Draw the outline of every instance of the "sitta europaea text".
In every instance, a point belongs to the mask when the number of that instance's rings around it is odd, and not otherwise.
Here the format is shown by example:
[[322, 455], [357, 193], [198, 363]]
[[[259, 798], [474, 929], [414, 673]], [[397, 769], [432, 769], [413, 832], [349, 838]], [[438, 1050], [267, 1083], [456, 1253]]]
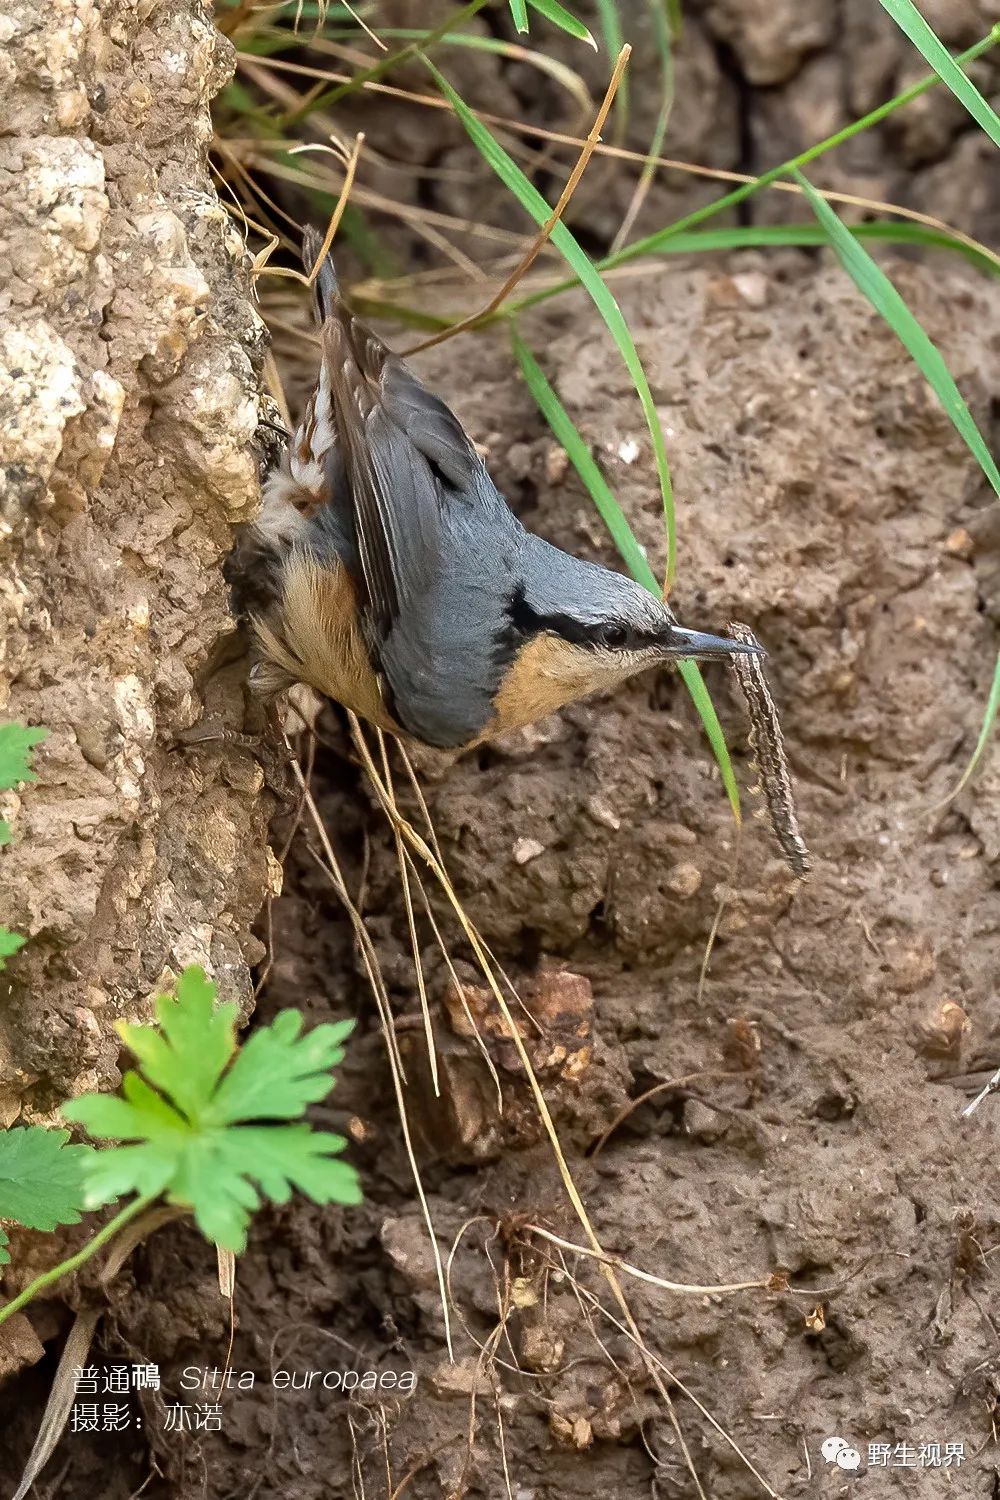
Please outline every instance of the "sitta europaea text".
[[[329, 257], [314, 283], [322, 349], [319, 379], [301, 423], [265, 485], [262, 512], [236, 558], [234, 601], [253, 638], [252, 685], [265, 696], [303, 682], [385, 730], [440, 749], [469, 748], [656, 665], [761, 652], [758, 646], [682, 628], [667, 605], [628, 577], [570, 555], [526, 530], [508, 506], [456, 416], [343, 304]], [[310, 230], [304, 240], [303, 261], [312, 267], [321, 252], [321, 238]]]

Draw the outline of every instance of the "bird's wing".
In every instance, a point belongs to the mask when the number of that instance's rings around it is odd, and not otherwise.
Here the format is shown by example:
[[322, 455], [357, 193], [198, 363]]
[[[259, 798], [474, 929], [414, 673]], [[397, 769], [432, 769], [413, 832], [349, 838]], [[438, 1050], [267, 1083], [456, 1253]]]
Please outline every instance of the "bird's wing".
[[331, 298], [324, 307], [323, 362], [353, 516], [366, 596], [365, 615], [378, 640], [383, 641], [408, 603], [432, 586], [440, 570], [444, 508], [451, 503], [471, 500], [483, 465], [459, 421], [373, 333], [351, 315], [338, 299]]

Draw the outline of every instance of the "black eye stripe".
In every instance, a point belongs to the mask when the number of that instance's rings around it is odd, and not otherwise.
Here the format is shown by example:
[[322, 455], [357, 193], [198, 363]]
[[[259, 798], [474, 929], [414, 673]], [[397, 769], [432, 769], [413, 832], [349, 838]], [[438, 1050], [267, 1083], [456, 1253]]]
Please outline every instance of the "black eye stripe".
[[507, 611], [511, 629], [523, 638], [548, 631], [559, 635], [564, 639], [574, 644], [593, 644], [592, 632], [580, 621], [564, 613], [543, 613], [536, 610], [527, 602], [524, 585], [520, 584], [515, 590]]
[[504, 643], [520, 640], [545, 632], [555, 634], [572, 644], [588, 647], [618, 650], [638, 650], [662, 641], [662, 633], [653, 628], [634, 628], [624, 621], [606, 620], [590, 624], [564, 613], [545, 613], [537, 611], [527, 602], [524, 586], [520, 585], [515, 589], [507, 611], [507, 623], [501, 637]]

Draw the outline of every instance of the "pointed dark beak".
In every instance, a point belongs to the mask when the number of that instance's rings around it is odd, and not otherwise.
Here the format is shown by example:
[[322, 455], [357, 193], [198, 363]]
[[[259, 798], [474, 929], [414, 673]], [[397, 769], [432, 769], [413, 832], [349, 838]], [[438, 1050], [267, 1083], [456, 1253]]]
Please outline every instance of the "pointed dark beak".
[[664, 653], [675, 660], [729, 658], [733, 656], [744, 655], [763, 657], [767, 653], [758, 645], [690, 630], [675, 624], [670, 627], [664, 641]]

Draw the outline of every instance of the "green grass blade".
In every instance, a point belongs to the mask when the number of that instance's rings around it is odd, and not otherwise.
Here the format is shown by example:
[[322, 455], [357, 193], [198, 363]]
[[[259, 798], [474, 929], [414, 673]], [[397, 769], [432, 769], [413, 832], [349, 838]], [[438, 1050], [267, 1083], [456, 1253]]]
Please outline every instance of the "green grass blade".
[[[648, 237], [648, 254], [684, 254], [752, 248], [799, 247], [819, 246], [828, 243], [828, 237], [817, 223], [797, 224], [760, 224], [731, 226], [715, 229], [697, 229], [678, 234], [666, 232]], [[980, 269], [995, 276], [1000, 274], [1000, 257], [985, 249], [980, 250], [943, 230], [937, 230], [920, 224], [883, 220], [877, 220], [845, 226], [858, 239], [894, 244], [946, 249], [960, 253]]]
[[[652, 593], [659, 597], [657, 581], [644, 553], [588, 447], [532, 353], [512, 325], [514, 352], [529, 389], [559, 443], [563, 447], [608, 529], [632, 576]], [[736, 819], [740, 820], [739, 792], [725, 740], [715, 709], [697, 664], [693, 662], [679, 663], [679, 670], [702, 721]]]
[[510, 10], [516, 30], [519, 34], [528, 34], [529, 26], [526, 4], [526, 0], [510, 0]]
[[[669, 467], [661, 426], [647, 378], [626, 321], [614, 297], [585, 252], [565, 224], [560, 221], [554, 225], [551, 238], [591, 297], [610, 332], [635, 386], [651, 437], [662, 498], [667, 539], [666, 588], [673, 582], [676, 566], [676, 523]], [[517, 165], [474, 114], [431, 61], [425, 57], [425, 62], [483, 158], [540, 227], [551, 219], [552, 209]]]
[[[613, 65], [621, 51], [625, 39], [621, 23], [619, 0], [594, 0], [599, 19], [601, 31], [609, 61]], [[627, 89], [627, 75], [622, 78], [617, 97], [620, 99], [623, 89]]]
[[[696, 229], [676, 233], [669, 227], [643, 240], [643, 253], [647, 255], [706, 253], [748, 248], [799, 247], [820, 246], [829, 243], [828, 237], [818, 224], [762, 224], [710, 229]], [[961, 254], [978, 269], [994, 276], [1000, 275], [1000, 257], [984, 247], [980, 249], [942, 231], [911, 223], [888, 221], [873, 221], [844, 227], [857, 239], [888, 243], [944, 249]], [[508, 313], [515, 314], [543, 303], [576, 285], [576, 280], [567, 280], [517, 299], [509, 306]], [[617, 256], [597, 263], [598, 272], [613, 269], [618, 262]]]
[[901, 341], [931, 386], [949, 418], [979, 464], [995, 492], [1000, 496], [1000, 474], [985, 442], [940, 353], [892, 283], [864, 248], [850, 233], [823, 198], [800, 173], [794, 174], [806, 193], [814, 212], [845, 269], [858, 288]]
[[[652, 252], [652, 246], [661, 252], [666, 240], [692, 229], [699, 224], [738, 205], [753, 194], [870, 128], [941, 82], [934, 72], [860, 118], [794, 157], [769, 170], [751, 182], [743, 184], [710, 203], [683, 216], [662, 230], [634, 242], [597, 263], [597, 271], [607, 271]], [[1000, 22], [988, 34], [955, 59], [956, 65], [963, 66], [1000, 43]], [[512, 311], [559, 296], [576, 284], [576, 278], [569, 278], [526, 300], [513, 304]]]
[[[662, 99], [649, 149], [650, 158], [661, 154], [673, 106], [675, 89], [674, 50], [673, 34], [669, 17], [661, 0], [648, 0], [660, 64]], [[650, 161], [644, 168], [644, 174], [651, 178], [655, 171], [655, 165]]]
[[911, 0], [879, 0], [882, 6], [964, 107], [996, 145], [1000, 146], [1000, 120], [975, 84], [963, 73], [953, 57]]
[[597, 51], [597, 44], [588, 27], [564, 7], [559, 0], [529, 0], [532, 9], [563, 31], [576, 39], [586, 42]]
[[964, 788], [974, 773], [984, 753], [995, 726], [1000, 706], [1000, 653], [998, 653], [990, 692], [980, 731], [974, 751], [957, 784], [940, 805], [942, 806], [954, 799]]
[[[818, 223], [730, 226], [725, 228], [694, 230], [678, 235], [667, 235], [655, 251], [662, 254], [699, 254], [751, 248], [794, 247], [821, 247], [829, 244], [829, 237]], [[855, 238], [873, 242], [947, 250], [961, 254], [980, 270], [992, 276], [1000, 276], [1000, 257], [984, 248], [980, 250], [945, 232], [906, 222], [873, 221], [846, 226]], [[431, 315], [400, 303], [380, 302], [369, 309], [379, 316], [396, 317], [414, 327], [442, 330], [460, 320], [461, 315]], [[483, 321], [482, 327], [547, 299], [547, 290], [518, 299], [507, 311], [494, 314]]]
[[655, 575], [627, 520], [589, 449], [531, 351], [517, 332], [512, 330], [514, 351], [528, 387], [557, 439], [566, 452], [606, 525], [617, 548], [634, 578], [658, 598], [660, 591]]
[[647, 0], [660, 60], [661, 83], [659, 108], [654, 126], [647, 157], [611, 246], [611, 252], [615, 253], [627, 240], [632, 227], [642, 208], [657, 171], [657, 158], [661, 155], [673, 108], [675, 94], [674, 79], [673, 46], [670, 24], [662, 0]]
[[[624, 36], [622, 28], [618, 0], [595, 0], [601, 31], [610, 64], [614, 65], [624, 45]], [[630, 108], [630, 85], [627, 69], [621, 78], [613, 107], [616, 140], [620, 143], [625, 137]]]
[[698, 664], [692, 660], [678, 663], [678, 669], [701, 720], [718, 766], [723, 783], [736, 823], [742, 823], [739, 791], [725, 739], [716, 711]]

